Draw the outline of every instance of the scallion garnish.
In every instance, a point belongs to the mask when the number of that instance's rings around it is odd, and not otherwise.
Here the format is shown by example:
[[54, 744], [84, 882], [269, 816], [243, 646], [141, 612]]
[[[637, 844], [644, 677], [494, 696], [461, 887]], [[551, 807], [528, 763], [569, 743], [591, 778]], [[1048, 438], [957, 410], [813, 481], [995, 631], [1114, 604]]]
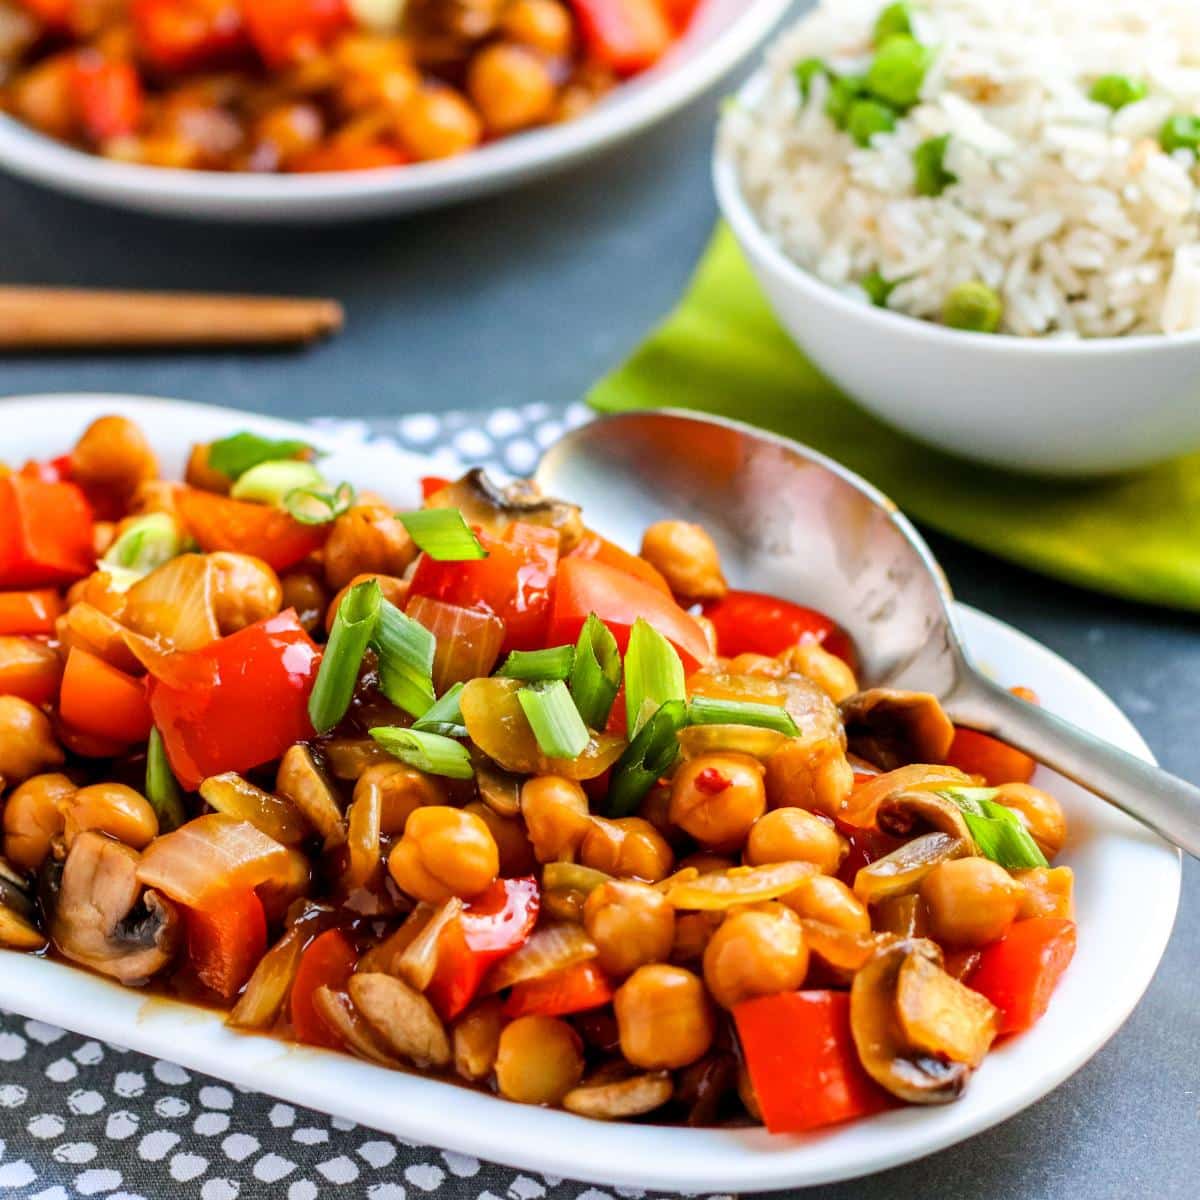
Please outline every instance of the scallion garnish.
[[315, 452], [313, 446], [298, 440], [271, 440], [249, 432], [241, 432], [208, 444], [207, 466], [235, 481], [253, 467], [266, 461], [292, 459], [302, 456], [312, 456]]
[[574, 759], [590, 744], [590, 735], [563, 680], [533, 683], [519, 690], [516, 695], [543, 754], [551, 758]]
[[230, 496], [235, 499], [258, 502], [281, 506], [289, 493], [301, 489], [321, 489], [327, 486], [319, 470], [310, 463], [293, 459], [264, 461], [252, 467], [240, 476], [230, 490]]
[[355, 504], [357, 497], [354, 487], [349, 482], [341, 482], [331, 492], [317, 488], [301, 487], [295, 488], [285, 494], [281, 502], [282, 506], [295, 521], [306, 525], [318, 525], [330, 523], [345, 513]]
[[351, 587], [340, 603], [324, 652], [315, 684], [309, 699], [308, 711], [314, 729], [322, 734], [337, 725], [349, 708], [365, 651], [376, 630], [383, 597], [377, 581], [373, 578]]
[[988, 788], [948, 788], [939, 790], [939, 794], [953, 802], [961, 811], [967, 826], [982, 855], [1008, 870], [1048, 866], [1048, 861], [1015, 811], [997, 802], [998, 790]]
[[688, 723], [692, 725], [740, 725], [770, 729], [791, 737], [797, 736], [799, 731], [791, 715], [781, 706], [760, 703], [725, 700], [699, 696], [694, 696], [688, 703]]
[[150, 513], [131, 521], [98, 563], [110, 576], [118, 591], [124, 591], [136, 581], [182, 552], [183, 542], [178, 523], [167, 513]]
[[644, 722], [666, 702], [684, 699], [686, 695], [684, 669], [678, 654], [668, 640], [644, 619], [638, 618], [632, 627], [624, 663], [624, 674], [626, 694], [627, 736], [631, 742]]
[[512, 651], [495, 674], [501, 677], [532, 681], [566, 680], [570, 676], [576, 651], [570, 646], [564, 645], [536, 651]]
[[662, 705], [647, 721], [614, 765], [608, 795], [608, 810], [611, 817], [626, 817], [633, 813], [653, 786], [673, 765], [679, 753], [678, 733], [687, 722], [687, 704], [682, 700], [670, 700]]
[[430, 732], [453, 738], [462, 738], [468, 736], [460, 705], [460, 697], [465, 685], [461, 682], [456, 683], [423, 714], [412, 726], [413, 730], [421, 732]]
[[459, 510], [452, 508], [439, 508], [397, 513], [398, 517], [418, 547], [436, 561], [465, 561], [487, 558], [487, 553]]
[[378, 657], [380, 689], [387, 699], [414, 717], [419, 717], [426, 713], [435, 702], [432, 674], [436, 642], [432, 633], [386, 600], [381, 600], [375, 630], [371, 640]]
[[161, 735], [156, 727], [152, 727], [149, 736], [145, 776], [145, 796], [157, 816], [159, 833], [171, 832], [185, 822], [186, 816], [181, 790], [168, 761]]
[[473, 770], [467, 748], [451, 738], [432, 732], [386, 726], [372, 728], [369, 733], [388, 753], [422, 772], [458, 779], [469, 779], [473, 777]]
[[595, 613], [590, 613], [581, 631], [575, 648], [574, 659], [569, 681], [569, 689], [584, 722], [591, 729], [601, 730], [605, 728], [614, 702], [620, 688], [622, 667], [620, 652], [614, 636]]

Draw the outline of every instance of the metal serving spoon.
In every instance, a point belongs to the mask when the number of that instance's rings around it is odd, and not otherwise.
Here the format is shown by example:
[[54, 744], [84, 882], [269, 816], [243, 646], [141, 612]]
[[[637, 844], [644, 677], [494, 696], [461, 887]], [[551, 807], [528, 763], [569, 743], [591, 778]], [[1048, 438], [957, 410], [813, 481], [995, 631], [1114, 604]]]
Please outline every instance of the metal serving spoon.
[[997, 736], [1105, 799], [1192, 855], [1200, 858], [1200, 789], [1094, 737], [1061, 718], [1013, 696], [976, 669], [959, 636], [946, 578], [918, 532], [889, 499], [850, 471], [802, 445], [732, 421], [667, 410], [626, 413], [597, 420], [567, 434], [547, 451], [535, 475], [544, 490], [582, 504], [593, 526], [627, 545], [636, 546], [645, 527], [654, 520], [686, 516], [703, 524], [715, 540], [729, 575], [760, 590], [795, 598], [834, 615], [856, 642], [864, 683], [932, 692], [955, 723]]

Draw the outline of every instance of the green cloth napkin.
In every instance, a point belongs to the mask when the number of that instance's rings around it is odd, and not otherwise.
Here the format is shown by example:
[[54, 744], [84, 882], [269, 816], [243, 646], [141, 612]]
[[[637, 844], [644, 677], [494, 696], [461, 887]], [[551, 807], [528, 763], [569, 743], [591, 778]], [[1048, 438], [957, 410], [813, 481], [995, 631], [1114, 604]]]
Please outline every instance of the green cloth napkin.
[[602, 411], [671, 406], [736, 417], [804, 442], [863, 475], [895, 500], [913, 518], [993, 554], [1066, 581], [1142, 601], [1200, 610], [1200, 455], [1193, 455], [1132, 475], [1100, 481], [1045, 481], [981, 466], [936, 451], [886, 425], [853, 404], [811, 365], [776, 321], [729, 229], [719, 228], [680, 305], [623, 366], [597, 384], [587, 400]]

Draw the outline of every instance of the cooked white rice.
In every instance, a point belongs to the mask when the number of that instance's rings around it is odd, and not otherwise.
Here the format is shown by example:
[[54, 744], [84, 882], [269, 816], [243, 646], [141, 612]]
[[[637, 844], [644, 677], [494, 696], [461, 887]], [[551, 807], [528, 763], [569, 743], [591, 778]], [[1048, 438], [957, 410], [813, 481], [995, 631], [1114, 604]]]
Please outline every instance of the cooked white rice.
[[[916, 0], [914, 35], [937, 52], [916, 105], [888, 132], [861, 148], [823, 112], [829, 85], [823, 74], [814, 79], [805, 103], [792, 71], [800, 60], [820, 57], [837, 73], [864, 73], [871, 60], [873, 23], [888, 0], [821, 0], [817, 8], [777, 41], [767, 57], [765, 89], [755, 102], [732, 104], [720, 134], [739, 167], [743, 189], [767, 230], [793, 259], [835, 287], [865, 295], [856, 283], [874, 271], [896, 284], [887, 306], [920, 318], [939, 319], [947, 292], [964, 281], [981, 280], [1000, 293], [1004, 304], [1003, 333], [1098, 337], [1200, 328], [1200, 170], [1191, 150], [1162, 151], [1157, 138], [1166, 118], [1200, 112], [1200, 0]], [[912, 153], [922, 140], [949, 133], [945, 165], [959, 180], [936, 198], [915, 195]], [[1149, 84], [1147, 97], [1114, 112], [1087, 97], [1094, 80], [1117, 72]]]

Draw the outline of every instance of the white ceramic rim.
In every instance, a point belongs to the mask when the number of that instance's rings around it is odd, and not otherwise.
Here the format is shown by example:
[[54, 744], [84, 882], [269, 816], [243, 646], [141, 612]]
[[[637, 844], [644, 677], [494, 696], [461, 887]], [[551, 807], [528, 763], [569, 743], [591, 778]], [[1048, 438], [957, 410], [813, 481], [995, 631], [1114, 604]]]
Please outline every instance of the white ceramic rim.
[[[703, 1130], [594, 1122], [559, 1111], [528, 1108], [437, 1080], [391, 1071], [346, 1056], [228, 1030], [215, 1012], [139, 993], [62, 964], [11, 952], [0, 971], [0, 1005], [57, 1024], [409, 1139], [548, 1174], [604, 1184], [685, 1192], [757, 1191], [813, 1185], [852, 1178], [918, 1159], [990, 1128], [1041, 1098], [1082, 1066], [1119, 1028], [1149, 985], [1171, 933], [1180, 892], [1181, 855], [1118, 812], [1060, 780], [1053, 785], [1077, 822], [1096, 827], [1067, 851], [1105, 859], [1104, 871], [1078, 879], [1090, 908], [1100, 896], [1109, 917], [1132, 912], [1121, 896], [1139, 896], [1135, 939], [1118, 930], [1121, 954], [1109, 954], [1111, 928], [1091, 925], [1084, 911], [1074, 975], [1069, 970], [1046, 1017], [1031, 1031], [994, 1050], [961, 1102], [936, 1109], [900, 1109], [820, 1134], [794, 1138], [773, 1137], [760, 1130]], [[0, 402], [1, 457], [50, 454], [97, 414], [117, 411], [147, 423], [151, 436], [180, 459], [187, 444], [243, 427], [273, 437], [302, 436], [330, 452], [329, 466], [362, 469], [368, 482], [405, 503], [414, 499], [413, 477], [430, 467], [428, 460], [381, 446], [360, 446], [292, 422], [199, 404], [117, 395], [18, 397]], [[1076, 719], [1141, 757], [1153, 760], [1145, 743], [1111, 700], [1072, 666], [1025, 635], [967, 606], [957, 607], [962, 630], [984, 668], [994, 667], [1004, 683], [1029, 682], [1042, 689], [1049, 708], [1061, 691]], [[409, 472], [409, 496], [396, 496], [397, 477]], [[1080, 974], [1085, 960], [1103, 970]]]
[[[717, 137], [712, 160], [712, 175], [720, 209], [741, 243], [769, 265], [792, 288], [866, 326], [874, 324], [895, 330], [902, 326], [908, 334], [931, 350], [949, 343], [969, 342], [981, 355], [1002, 356], [1025, 352], [1064, 357], [1139, 352], [1159, 347], [1184, 345], [1200, 341], [1200, 328], [1173, 334], [1153, 334], [1071, 339], [1025, 337], [1009, 334], [985, 334], [951, 329], [929, 321], [863, 303], [828, 284], [793, 260], [764, 229], [742, 190], [736, 163]], [[765, 67], [760, 67], [737, 92], [737, 103], [752, 108], [766, 90], [769, 77]]]
[[[569, 164], [665, 119], [718, 81], [752, 51], [789, 7], [791, 0], [746, 0], [744, 11], [694, 55], [680, 58], [690, 34], [655, 69], [622, 85], [592, 111], [571, 122], [502, 139], [456, 159], [393, 168], [309, 175], [261, 175], [160, 168], [110, 161], [58, 143], [10, 117], [0, 115], [0, 165], [27, 179], [87, 197], [168, 208], [180, 215], [230, 215], [225, 205], [255, 206], [268, 215], [273, 205], [308, 210], [319, 203], [391, 198], [411, 205], [446, 203]], [[185, 211], [188, 200], [197, 204], [193, 214]]]

